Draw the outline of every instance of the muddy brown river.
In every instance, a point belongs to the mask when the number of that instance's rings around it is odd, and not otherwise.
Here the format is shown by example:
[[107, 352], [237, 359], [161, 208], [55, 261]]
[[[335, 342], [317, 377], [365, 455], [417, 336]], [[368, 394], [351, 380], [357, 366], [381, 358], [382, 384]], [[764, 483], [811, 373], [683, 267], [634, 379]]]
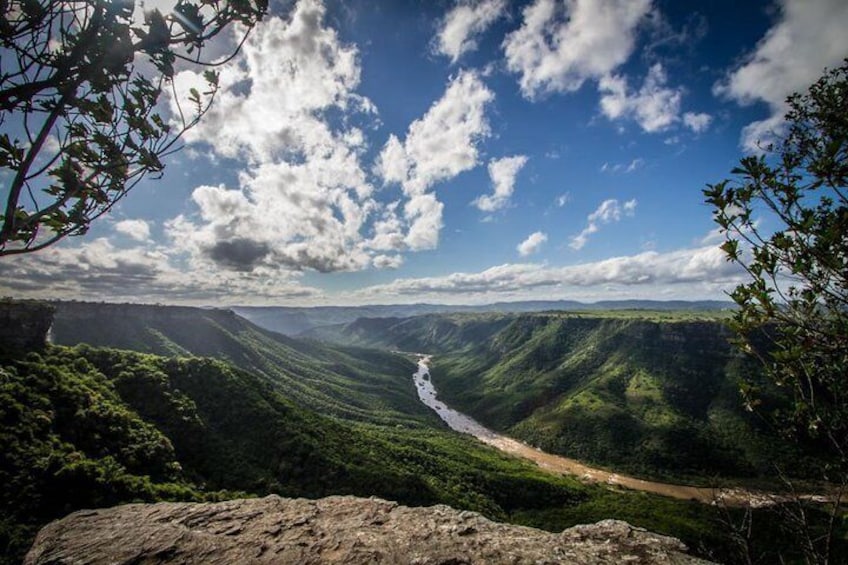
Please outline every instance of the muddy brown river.
[[449, 407], [437, 398], [437, 392], [430, 378], [429, 368], [430, 356], [420, 355], [418, 361], [418, 368], [413, 377], [419, 398], [423, 403], [435, 411], [448, 426], [456, 431], [471, 435], [481, 441], [502, 451], [534, 462], [542, 469], [551, 473], [573, 475], [585, 481], [617, 486], [685, 500], [694, 500], [709, 504], [723, 503], [730, 506], [746, 506], [757, 507], [770, 505], [785, 498], [778, 495], [739, 488], [714, 488], [672, 484], [645, 480], [592, 467], [573, 459], [548, 453], [519, 441], [490, 430], [470, 417]]

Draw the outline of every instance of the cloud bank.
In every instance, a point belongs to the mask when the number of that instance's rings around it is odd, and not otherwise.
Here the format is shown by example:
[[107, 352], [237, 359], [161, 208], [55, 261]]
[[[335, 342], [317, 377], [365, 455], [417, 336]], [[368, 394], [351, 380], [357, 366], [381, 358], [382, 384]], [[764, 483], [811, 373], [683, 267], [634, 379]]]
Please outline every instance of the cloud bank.
[[629, 58], [634, 48], [639, 23], [651, 12], [652, 0], [568, 0], [564, 2], [553, 0], [537, 0], [523, 10], [521, 27], [507, 36], [503, 45], [508, 70], [518, 75], [522, 94], [529, 99], [556, 92], [572, 92], [578, 90], [586, 80], [607, 76]]
[[390, 283], [368, 287], [354, 293], [360, 299], [418, 297], [416, 299], [476, 301], [537, 297], [540, 290], [549, 298], [574, 298], [595, 299], [614, 296], [664, 298], [702, 296], [722, 297], [725, 290], [734, 286], [743, 276], [738, 266], [726, 261], [724, 253], [715, 245], [660, 253], [651, 251], [629, 256], [614, 257], [600, 261], [563, 267], [552, 267], [531, 263], [504, 264], [474, 273], [456, 273], [441, 277], [409, 278], [398, 279]]
[[714, 93], [743, 105], [761, 102], [767, 104], [770, 114], [768, 118], [747, 124], [741, 135], [740, 143], [747, 151], [756, 152], [782, 132], [783, 118], [787, 108], [785, 101], [787, 96], [795, 92], [802, 92], [821, 75], [825, 67], [837, 67], [848, 53], [848, 35], [845, 24], [848, 20], [848, 3], [843, 0], [780, 0], [779, 5], [779, 18], [753, 50], [713, 88]]

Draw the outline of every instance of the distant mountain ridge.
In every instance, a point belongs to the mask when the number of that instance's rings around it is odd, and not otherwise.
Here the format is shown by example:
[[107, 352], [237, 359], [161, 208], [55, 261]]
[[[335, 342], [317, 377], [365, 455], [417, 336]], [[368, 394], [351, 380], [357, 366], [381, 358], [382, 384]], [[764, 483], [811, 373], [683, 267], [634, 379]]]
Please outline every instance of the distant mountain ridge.
[[[798, 463], [792, 468], [803, 469], [799, 454], [786, 452], [781, 443], [756, 417], [745, 411], [739, 389], [743, 381], [759, 382], [757, 367], [729, 344], [730, 331], [716, 314], [708, 312], [620, 311], [601, 312], [471, 313], [425, 315], [412, 318], [361, 318], [348, 324], [316, 328], [307, 336], [362, 346], [435, 354], [430, 373], [442, 400], [492, 428], [548, 451], [617, 469], [654, 476], [768, 476], [775, 448], [785, 452], [780, 456]], [[762, 381], [763, 402], [778, 403], [785, 397]]]
[[325, 496], [331, 494], [377, 495], [412, 505], [444, 504], [479, 511], [492, 518], [556, 529], [613, 516], [688, 540], [695, 547], [718, 547], [720, 539], [706, 518], [712, 511], [703, 505], [611, 491], [539, 470], [533, 464], [504, 455], [466, 436], [449, 431], [435, 414], [418, 401], [411, 377], [413, 362], [391, 353], [291, 339], [260, 328], [226, 310], [118, 304], [55, 303], [53, 344], [39, 350], [0, 352], [0, 512], [0, 563], [18, 563], [38, 527], [71, 511], [135, 501], [180, 500], [213, 500], [241, 495]]
[[286, 307], [264, 306], [260, 307], [238, 306], [231, 308], [238, 314], [263, 328], [288, 335], [298, 335], [318, 327], [352, 322], [359, 318], [404, 318], [428, 314], [459, 313], [485, 313], [490, 312], [513, 313], [545, 311], [649, 310], [660, 311], [703, 311], [732, 309], [736, 306], [731, 301], [705, 300], [700, 301], [612, 300], [587, 303], [572, 300], [532, 301], [500, 302], [482, 305], [445, 305], [424, 303], [405, 305], [327, 306], [305, 307]]
[[297, 340], [259, 327], [229, 310], [173, 306], [74, 302], [56, 302], [53, 325], [50, 332], [53, 344], [71, 346], [81, 344], [122, 349], [165, 356], [199, 356], [220, 359], [266, 378], [290, 399], [301, 405], [326, 414], [355, 420], [410, 425], [432, 424], [438, 419], [418, 401], [410, 376], [416, 367], [411, 361], [386, 352]]
[[[158, 306], [56, 303], [53, 343], [89, 343], [141, 351], [48, 345], [31, 351], [0, 348], [0, 514], [0, 564], [19, 562], [38, 526], [73, 510], [143, 500], [216, 500], [241, 495], [323, 496], [329, 494], [377, 495], [416, 505], [440, 502], [495, 518], [553, 530], [613, 516], [658, 532], [675, 535], [706, 556], [716, 556], [720, 562], [733, 551], [715, 524], [715, 509], [706, 505], [584, 484], [574, 478], [552, 474], [493, 450], [466, 436], [449, 432], [435, 414], [418, 402], [411, 377], [412, 361], [389, 352], [289, 338], [260, 328], [227, 310]], [[445, 316], [426, 343], [442, 340], [444, 347], [454, 347], [454, 341], [487, 342], [495, 329], [485, 318], [509, 319], [507, 314], [467, 314], [484, 323], [458, 331], [449, 329], [457, 316]], [[408, 325], [404, 332], [411, 337], [419, 318], [391, 321]], [[360, 325], [384, 323], [361, 319]]]

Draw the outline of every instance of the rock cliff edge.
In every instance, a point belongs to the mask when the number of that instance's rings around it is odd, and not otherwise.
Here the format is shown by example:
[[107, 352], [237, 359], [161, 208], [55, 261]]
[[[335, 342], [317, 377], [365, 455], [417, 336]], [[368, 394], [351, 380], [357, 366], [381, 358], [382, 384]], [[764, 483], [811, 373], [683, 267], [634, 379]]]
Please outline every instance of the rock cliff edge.
[[117, 563], [150, 564], [154, 563], [209, 564], [251, 563], [341, 563], [488, 564], [492, 563], [649, 564], [694, 564], [707, 563], [686, 554], [686, 547], [677, 539], [654, 534], [620, 521], [607, 520], [591, 525], [576, 526], [557, 534], [520, 526], [493, 522], [474, 512], [460, 511], [441, 505], [424, 508], [412, 508], [377, 499], [336, 496], [315, 500], [270, 497], [201, 504], [186, 503], [130, 504], [107, 509], [79, 511], [42, 528], [24, 564]]

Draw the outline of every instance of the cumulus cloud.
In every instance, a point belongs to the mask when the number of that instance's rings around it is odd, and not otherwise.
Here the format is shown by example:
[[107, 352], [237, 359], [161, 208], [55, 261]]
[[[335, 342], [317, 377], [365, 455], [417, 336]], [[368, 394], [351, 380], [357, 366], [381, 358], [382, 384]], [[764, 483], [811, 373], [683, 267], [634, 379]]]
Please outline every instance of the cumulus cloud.
[[147, 221], [140, 219], [126, 219], [118, 222], [114, 224], [114, 230], [119, 233], [123, 234], [137, 241], [146, 241], [150, 236], [150, 226]]
[[493, 92], [486, 87], [476, 72], [463, 70], [451, 80], [443, 96], [431, 106], [423, 117], [414, 121], [410, 126], [403, 144], [394, 136], [390, 137], [379, 156], [377, 170], [386, 182], [400, 182], [406, 194], [422, 194], [434, 184], [451, 178], [478, 165], [478, 142], [490, 134], [490, 128], [485, 113], [486, 107], [494, 98]]
[[712, 122], [712, 116], [706, 113], [701, 113], [685, 112], [682, 117], [684, 125], [695, 133], [700, 133], [707, 130]]
[[398, 269], [403, 263], [403, 257], [400, 255], [378, 255], [373, 259], [374, 266], [381, 269]]
[[218, 304], [244, 304], [264, 300], [307, 299], [321, 296], [317, 289], [301, 285], [294, 277], [275, 276], [266, 268], [251, 273], [223, 270], [210, 267], [184, 270], [170, 249], [148, 246], [118, 247], [105, 238], [98, 238], [74, 247], [55, 246], [34, 254], [25, 255], [0, 263], [0, 292], [10, 295], [50, 299], [58, 298], [142, 302], [160, 302], [164, 296], [171, 303]]
[[548, 237], [544, 232], [537, 231], [528, 236], [528, 237], [517, 246], [517, 250], [521, 256], [527, 256], [537, 252], [543, 243], [547, 241]]
[[[324, 26], [325, 8], [319, 0], [300, 0], [287, 19], [275, 17], [268, 18], [255, 28], [236, 60], [220, 69], [220, 91], [213, 106], [198, 126], [188, 132], [185, 139], [190, 143], [207, 142], [219, 156], [248, 159], [252, 162], [270, 162], [296, 154], [308, 153], [320, 148], [331, 149], [339, 134], [330, 130], [319, 114], [328, 109], [373, 111], [373, 105], [354, 91], [360, 80], [359, 54], [355, 46], [343, 44], [334, 29]], [[184, 70], [174, 78], [178, 92], [184, 92], [203, 81], [199, 73]], [[171, 97], [172, 107], [180, 97]]]
[[616, 199], [609, 199], [602, 202], [587, 218], [587, 226], [578, 234], [572, 237], [569, 246], [575, 250], [579, 250], [583, 248], [588, 240], [589, 236], [599, 231], [601, 225], [620, 221], [623, 216], [634, 216], [637, 201], [633, 199], [622, 204]]
[[456, 63], [463, 54], [475, 50], [477, 46], [476, 38], [492, 25], [497, 19], [503, 15], [505, 4], [504, 0], [485, 0], [461, 1], [450, 10], [440, 24], [436, 40], [436, 51], [440, 54], [450, 57], [452, 63]]
[[411, 250], [431, 249], [436, 247], [442, 225], [442, 204], [429, 190], [437, 183], [446, 181], [479, 165], [478, 143], [491, 133], [485, 111], [494, 96], [474, 71], [461, 71], [448, 85], [442, 97], [431, 106], [424, 116], [410, 124], [403, 142], [392, 134], [377, 159], [376, 172], [386, 183], [399, 183], [407, 199], [403, 207], [403, 216], [409, 228], [403, 243]]
[[[194, 151], [245, 163], [235, 182], [216, 186], [197, 186], [192, 193], [193, 210], [166, 221], [163, 228], [173, 255], [194, 272], [220, 272], [220, 280], [243, 281], [259, 275], [284, 281], [305, 270], [325, 272], [398, 267], [404, 262], [400, 252], [436, 248], [442, 226], [443, 205], [432, 192], [433, 186], [478, 165], [478, 143], [490, 133], [484, 110], [494, 96], [475, 72], [462, 71], [447, 84], [444, 95], [410, 126], [402, 141], [393, 135], [382, 149], [375, 171], [387, 183], [399, 183], [404, 197], [388, 205], [378, 200], [362, 159], [370, 153], [365, 133], [378, 121], [374, 104], [358, 93], [360, 66], [357, 46], [343, 43], [334, 29], [325, 24], [326, 7], [318, 0], [299, 0], [286, 18], [270, 17], [257, 26], [235, 58], [220, 68], [220, 92], [208, 115], [184, 138]], [[203, 83], [200, 74], [184, 70], [175, 77], [175, 90], [182, 93]], [[175, 112], [180, 95], [169, 100]]]
[[[359, 119], [374, 122], [374, 105], [356, 92], [360, 75], [358, 48], [343, 43], [334, 29], [324, 25], [325, 7], [317, 0], [300, 0], [286, 19], [271, 16], [257, 26], [232, 63], [222, 66], [219, 97], [209, 114], [186, 138], [191, 145], [208, 144], [214, 156], [237, 158], [249, 164], [238, 176], [237, 186], [198, 186], [192, 195], [198, 214], [182, 215], [166, 223], [166, 230], [177, 250], [189, 254], [195, 267], [206, 262], [231, 271], [253, 272], [263, 268], [279, 271], [311, 269], [323, 272], [361, 269], [374, 264], [373, 257], [385, 250], [386, 234], [375, 234], [369, 239], [369, 218], [380, 210], [361, 160], [368, 146], [363, 131], [355, 125]], [[199, 80], [195, 73], [182, 72], [175, 79], [178, 91]], [[327, 116], [335, 112], [344, 116], [343, 120], [330, 120]], [[375, 241], [379, 248], [369, 248], [368, 241]]]
[[493, 212], [508, 205], [511, 196], [513, 192], [517, 174], [523, 168], [527, 161], [527, 157], [523, 155], [519, 155], [491, 160], [488, 166], [488, 173], [493, 185], [493, 194], [480, 196], [472, 202], [480, 210], [486, 212]]
[[404, 208], [404, 215], [409, 225], [409, 230], [403, 242], [412, 250], [423, 250], [436, 248], [443, 225], [442, 219], [443, 205], [432, 192], [425, 194], [414, 194], [407, 202]]
[[508, 70], [518, 74], [522, 94], [530, 100], [546, 93], [576, 91], [588, 80], [607, 76], [629, 58], [634, 48], [637, 26], [652, 10], [652, 0], [537, 0], [524, 9], [521, 27], [507, 36], [503, 44]]
[[714, 86], [714, 93], [744, 105], [760, 102], [767, 104], [771, 113], [769, 117], [749, 124], [742, 131], [740, 143], [745, 149], [754, 152], [758, 151], [761, 144], [769, 144], [781, 130], [786, 109], [785, 98], [793, 92], [802, 92], [821, 75], [825, 67], [834, 67], [839, 65], [848, 52], [848, 36], [845, 32], [845, 23], [848, 19], [848, 4], [843, 0], [781, 0], [779, 18], [757, 45], [725, 78]]
[[600, 107], [603, 114], [611, 120], [622, 119], [633, 119], [646, 132], [652, 133], [666, 130], [679, 120], [680, 108], [682, 96], [682, 89], [665, 87], [667, 80], [666, 72], [660, 63], [652, 65], [639, 91], [631, 92], [624, 77], [614, 75], [604, 76], [599, 83], [599, 90], [601, 94]]
[[499, 265], [476, 273], [455, 273], [444, 277], [408, 278], [366, 288], [356, 294], [361, 297], [411, 296], [420, 299], [443, 299], [453, 296], [467, 300], [474, 298], [483, 300], [501, 298], [532, 296], [532, 291], [544, 290], [547, 296], [567, 298], [583, 295], [595, 298], [607, 297], [621, 291], [631, 297], [641, 295], [655, 298], [659, 296], [680, 296], [687, 298], [710, 296], [720, 296], [723, 290], [734, 286], [742, 274], [738, 266], [726, 261], [724, 253], [717, 247], [712, 245], [663, 253], [648, 251], [636, 255], [615, 257], [595, 262], [562, 267], [549, 267], [538, 264], [527, 263]]

